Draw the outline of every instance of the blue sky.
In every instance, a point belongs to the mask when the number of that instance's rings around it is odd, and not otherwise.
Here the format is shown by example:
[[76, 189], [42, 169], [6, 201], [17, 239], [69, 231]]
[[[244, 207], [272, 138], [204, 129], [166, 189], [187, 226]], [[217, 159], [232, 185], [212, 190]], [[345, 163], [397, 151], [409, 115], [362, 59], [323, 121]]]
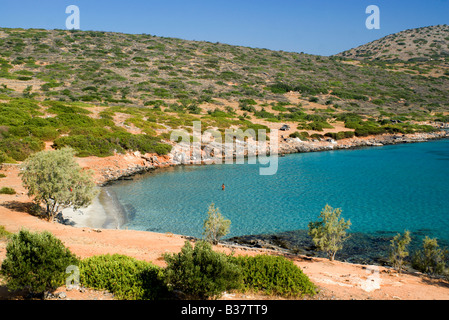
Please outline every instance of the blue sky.
[[[68, 15], [64, 12], [68, 5], [77, 5], [80, 10], [80, 20], [81, 30], [113, 31], [126, 33], [147, 34], [193, 40], [201, 40], [254, 47], [323, 55], [331, 55], [406, 29], [442, 24], [449, 24], [449, 0], [406, 1], [402, 0], [232, 0], [129, 0], [125, 1], [109, 0], [18, 0], [14, 1], [3, 1], [0, 13], [0, 27], [59, 29], [66, 29], [65, 22]], [[369, 30], [364, 26], [368, 16], [365, 12], [367, 5], [377, 5], [380, 10], [380, 30]]]

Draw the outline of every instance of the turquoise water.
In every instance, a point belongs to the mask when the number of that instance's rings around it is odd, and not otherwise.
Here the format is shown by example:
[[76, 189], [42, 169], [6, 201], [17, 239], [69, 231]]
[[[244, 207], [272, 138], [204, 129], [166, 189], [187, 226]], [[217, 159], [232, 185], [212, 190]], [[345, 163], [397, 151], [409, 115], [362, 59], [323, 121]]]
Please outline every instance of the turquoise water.
[[[127, 208], [130, 219], [125, 226], [130, 229], [172, 233], [200, 237], [209, 206], [213, 201], [222, 214], [232, 222], [229, 237], [269, 233], [278, 233], [291, 230], [306, 229], [309, 222], [317, 220], [321, 210], [326, 204], [342, 209], [342, 217], [351, 221], [351, 232], [372, 233], [402, 232], [406, 229], [415, 232], [428, 235], [449, 242], [449, 197], [448, 193], [449, 163], [449, 139], [430, 142], [313, 153], [294, 154], [279, 158], [278, 172], [271, 176], [259, 176], [259, 165], [249, 164], [242, 165], [232, 164], [201, 166], [177, 167], [157, 171], [138, 177], [132, 181], [121, 182], [107, 187], [116, 192], [120, 202]], [[224, 192], [220, 189], [223, 183], [227, 186]]]

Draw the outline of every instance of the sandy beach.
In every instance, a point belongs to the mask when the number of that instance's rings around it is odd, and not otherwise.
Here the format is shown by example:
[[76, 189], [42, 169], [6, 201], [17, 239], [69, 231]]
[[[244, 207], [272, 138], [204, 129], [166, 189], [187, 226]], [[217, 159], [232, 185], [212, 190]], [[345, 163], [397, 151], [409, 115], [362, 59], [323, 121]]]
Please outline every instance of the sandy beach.
[[[98, 197], [88, 209], [81, 209], [83, 213], [77, 212], [68, 215], [77, 226], [64, 225], [56, 222], [52, 223], [30, 214], [29, 210], [32, 203], [21, 183], [16, 165], [7, 165], [0, 172], [5, 174], [6, 178], [0, 179], [0, 187], [7, 186], [12, 187], [17, 191], [17, 195], [0, 195], [0, 224], [11, 232], [16, 232], [23, 228], [34, 231], [50, 231], [57, 237], [73, 252], [81, 258], [97, 255], [119, 253], [154, 263], [160, 266], [166, 265], [161, 255], [167, 252], [178, 253], [186, 240], [184, 236], [140, 231], [109, 229], [102, 228], [109, 219]], [[364, 300], [368, 299], [385, 300], [449, 300], [449, 285], [447, 281], [412, 272], [400, 274], [387, 267], [361, 265], [297, 255], [286, 255], [301, 268], [318, 287], [320, 292], [314, 299], [351, 300]], [[65, 292], [68, 299], [92, 300], [97, 299], [113, 299], [106, 293], [90, 290], [80, 292], [76, 290], [68, 291], [64, 288], [59, 288], [57, 292]], [[269, 249], [252, 249], [237, 246], [233, 247], [218, 245], [213, 249], [228, 253], [243, 255], [270, 254], [283, 254]], [[221, 299], [279, 299], [279, 297], [265, 296], [250, 294], [228, 293]], [[6, 289], [4, 284], [0, 282], [0, 299], [15, 299]], [[0, 261], [4, 260], [6, 253], [6, 240], [0, 240]], [[109, 159], [98, 159], [100, 163]]]
[[111, 190], [107, 190], [105, 187], [99, 187], [97, 196], [96, 196], [91, 205], [86, 208], [75, 209], [71, 208], [67, 208], [62, 211], [62, 214], [65, 221], [64, 223], [75, 227], [83, 227], [105, 229], [121, 229], [126, 222], [126, 213], [124, 208], [120, 204]]

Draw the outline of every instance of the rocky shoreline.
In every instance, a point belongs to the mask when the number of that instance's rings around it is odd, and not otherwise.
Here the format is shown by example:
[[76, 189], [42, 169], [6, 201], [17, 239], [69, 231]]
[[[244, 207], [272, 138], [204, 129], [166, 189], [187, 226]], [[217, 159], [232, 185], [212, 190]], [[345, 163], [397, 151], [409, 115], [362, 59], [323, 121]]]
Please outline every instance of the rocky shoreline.
[[[449, 138], [449, 130], [429, 133], [419, 133], [404, 135], [387, 134], [362, 138], [355, 138], [336, 141], [332, 139], [305, 141], [297, 141], [300, 139], [288, 138], [279, 144], [279, 155], [299, 153], [328, 151], [332, 150], [353, 149], [376, 146], [421, 142]], [[317, 251], [310, 238], [307, 234], [307, 230], [294, 230], [291, 231], [273, 234], [250, 235], [235, 237], [221, 241], [220, 244], [224, 246], [246, 250], [254, 250], [263, 249], [283, 254], [298, 255], [321, 258], [326, 256], [322, 253]], [[167, 156], [143, 155], [138, 152], [128, 155], [128, 161], [120, 168], [115, 170], [110, 166], [98, 166], [101, 177], [98, 187], [104, 187], [115, 182], [123, 180], [133, 180], [134, 176], [158, 169], [181, 165], [187, 165], [180, 161], [180, 148], [176, 150]], [[388, 249], [390, 241], [395, 234], [382, 234], [368, 235], [360, 233], [354, 233], [336, 259], [345, 262], [365, 264], [387, 265]], [[189, 157], [193, 165], [208, 164], [207, 161], [195, 161], [194, 157]], [[197, 240], [193, 237], [185, 236], [186, 239]], [[117, 216], [108, 218], [113, 218], [117, 220]], [[186, 157], [185, 153], [182, 157]]]
[[[354, 149], [366, 147], [380, 147], [386, 145], [390, 145], [421, 142], [449, 138], [449, 131], [440, 131], [438, 132], [406, 134], [386, 134], [361, 138], [354, 138], [341, 140], [337, 141], [330, 138], [326, 139], [307, 141], [302, 141], [297, 138], [290, 138], [284, 139], [279, 143], [277, 152], [280, 157], [288, 154], [350, 149]], [[201, 146], [201, 155], [192, 155], [185, 146], [176, 145], [168, 156], [159, 156], [152, 154], [141, 154], [135, 151], [132, 155], [132, 161], [128, 161], [124, 167], [116, 169], [109, 167], [99, 168], [100, 177], [96, 184], [100, 186], [105, 186], [111, 183], [122, 180], [133, 180], [133, 176], [146, 173], [155, 169], [181, 165], [205, 165], [214, 163], [213, 159], [207, 149], [211, 145], [205, 145]], [[242, 142], [243, 148], [245, 158], [249, 155], [253, 156], [257, 155], [257, 147], [249, 142]], [[238, 155], [234, 153], [234, 158]]]
[[300, 141], [299, 139], [290, 138], [286, 139], [285, 143], [280, 145], [279, 152], [281, 154], [285, 154], [309, 152], [314, 152], [331, 150], [352, 149], [375, 146], [378, 147], [386, 145], [391, 145], [409, 143], [426, 142], [430, 140], [435, 140], [449, 138], [449, 131], [438, 131], [440, 132], [405, 134], [386, 134], [364, 138], [354, 138], [337, 141], [330, 138], [321, 141], [315, 140], [310, 143]]

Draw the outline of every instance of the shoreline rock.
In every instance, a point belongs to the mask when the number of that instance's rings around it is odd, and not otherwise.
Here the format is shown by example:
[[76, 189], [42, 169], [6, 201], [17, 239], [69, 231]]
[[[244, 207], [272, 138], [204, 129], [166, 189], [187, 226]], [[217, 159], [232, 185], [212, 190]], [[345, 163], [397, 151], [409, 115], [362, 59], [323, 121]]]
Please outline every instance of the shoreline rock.
[[[449, 138], [449, 131], [438, 131], [440, 132], [404, 134], [386, 134], [375, 136], [364, 137], [362, 138], [358, 137], [336, 141], [332, 139], [306, 141], [302, 141], [296, 138], [288, 138], [279, 144], [277, 155], [282, 156], [287, 154], [317, 152], [350, 149], [355, 149], [367, 147], [379, 147], [387, 145], [393, 145], [409, 143], [416, 143]], [[207, 165], [214, 164], [213, 159], [207, 156], [210, 152], [207, 148], [211, 146], [201, 146], [201, 155], [191, 155], [186, 146], [177, 145], [168, 156], [163, 157], [152, 154], [141, 155], [138, 151], [133, 153], [134, 158], [139, 158], [142, 164], [129, 163], [125, 168], [115, 169], [108, 167], [99, 169], [101, 177], [96, 184], [101, 187], [122, 180], [133, 180], [134, 176], [161, 168], [182, 165]], [[257, 149], [253, 144], [245, 142], [244, 154], [242, 156], [246, 158], [250, 156], [257, 156]], [[239, 154], [233, 153], [233, 159], [235, 160]]]

